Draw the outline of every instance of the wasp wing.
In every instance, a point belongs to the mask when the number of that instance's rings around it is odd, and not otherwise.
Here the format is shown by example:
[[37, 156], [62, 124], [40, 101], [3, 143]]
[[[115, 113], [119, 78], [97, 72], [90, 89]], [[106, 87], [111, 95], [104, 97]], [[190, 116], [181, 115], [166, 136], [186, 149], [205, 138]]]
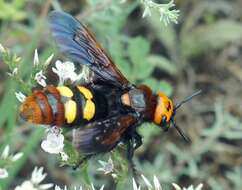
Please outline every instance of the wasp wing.
[[85, 26], [76, 19], [70, 15], [63, 12], [53, 11], [49, 16], [49, 20], [50, 26], [53, 36], [57, 42], [59, 47], [62, 52], [67, 54], [74, 61], [80, 64], [86, 65], [93, 71], [103, 80], [111, 83], [119, 87], [124, 88], [128, 86], [129, 82], [122, 74], [115, 65], [108, 55], [107, 55], [99, 44]]
[[135, 124], [137, 120], [136, 119], [133, 115], [123, 115], [121, 116], [115, 116], [108, 119], [91, 123], [85, 126], [85, 128], [80, 128], [73, 130], [73, 145], [83, 153], [88, 155], [93, 154], [110, 151], [112, 149], [119, 143], [124, 133], [127, 129]]

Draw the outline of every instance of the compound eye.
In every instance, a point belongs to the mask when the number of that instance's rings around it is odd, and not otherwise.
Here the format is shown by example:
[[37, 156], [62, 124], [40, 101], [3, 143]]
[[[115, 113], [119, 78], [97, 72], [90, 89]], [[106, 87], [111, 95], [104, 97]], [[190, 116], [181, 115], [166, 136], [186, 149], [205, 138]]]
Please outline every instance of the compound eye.
[[166, 122], [167, 118], [166, 116], [162, 116], [161, 126], [165, 126], [167, 124], [167, 120]]

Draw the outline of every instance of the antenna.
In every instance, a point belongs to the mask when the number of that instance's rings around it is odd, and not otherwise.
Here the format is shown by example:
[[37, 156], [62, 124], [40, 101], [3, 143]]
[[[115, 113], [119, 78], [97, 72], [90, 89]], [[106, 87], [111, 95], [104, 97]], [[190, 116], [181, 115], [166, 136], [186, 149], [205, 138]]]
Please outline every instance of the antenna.
[[191, 143], [191, 142], [190, 138], [186, 136], [184, 132], [183, 132], [179, 126], [177, 126], [174, 120], [175, 119], [171, 119], [171, 121], [173, 125], [173, 126], [183, 138], [187, 143]]
[[202, 90], [200, 90], [187, 97], [179, 103], [176, 105], [175, 104], [174, 111], [175, 111], [185, 103], [189, 101], [194, 97], [202, 93]]

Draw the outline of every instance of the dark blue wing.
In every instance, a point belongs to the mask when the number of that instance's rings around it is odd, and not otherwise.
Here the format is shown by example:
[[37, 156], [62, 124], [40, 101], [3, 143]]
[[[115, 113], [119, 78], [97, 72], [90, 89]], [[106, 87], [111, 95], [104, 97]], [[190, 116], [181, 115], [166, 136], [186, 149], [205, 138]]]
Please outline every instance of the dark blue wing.
[[50, 13], [49, 18], [50, 27], [54, 38], [56, 40], [61, 52], [65, 53], [70, 56], [72, 60], [80, 64], [86, 65], [99, 76], [102, 80], [106, 82], [106, 81], [123, 88], [127, 87], [129, 85], [129, 81], [125, 78], [112, 61], [97, 42], [91, 33], [87, 29], [84, 25], [83, 25], [76, 19], [70, 15], [63, 12], [54, 11]]

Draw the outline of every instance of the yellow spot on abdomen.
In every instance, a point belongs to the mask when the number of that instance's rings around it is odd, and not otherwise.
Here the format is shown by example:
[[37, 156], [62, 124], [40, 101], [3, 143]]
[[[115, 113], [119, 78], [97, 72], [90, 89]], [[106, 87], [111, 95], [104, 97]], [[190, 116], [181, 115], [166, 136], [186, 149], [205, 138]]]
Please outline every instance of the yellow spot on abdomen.
[[70, 97], [70, 99], [73, 95], [73, 93], [71, 89], [66, 86], [58, 86], [57, 89], [61, 95], [61, 96]]
[[65, 109], [65, 118], [68, 124], [72, 123], [75, 119], [77, 114], [77, 106], [76, 102], [72, 100], [68, 100], [64, 105]]
[[88, 120], [88, 121], [92, 119], [95, 114], [95, 105], [92, 100], [87, 100], [85, 106], [83, 110], [83, 118]]
[[86, 99], [86, 103], [84, 108], [83, 109], [83, 118], [89, 121], [90, 120], [94, 117], [95, 113], [95, 105], [93, 101], [92, 102], [93, 95], [91, 91], [85, 87], [83, 86], [77, 86], [78, 90], [83, 94]]
[[78, 90], [84, 95], [86, 99], [92, 99], [93, 97], [93, 96], [90, 90], [83, 86], [77, 86]]

